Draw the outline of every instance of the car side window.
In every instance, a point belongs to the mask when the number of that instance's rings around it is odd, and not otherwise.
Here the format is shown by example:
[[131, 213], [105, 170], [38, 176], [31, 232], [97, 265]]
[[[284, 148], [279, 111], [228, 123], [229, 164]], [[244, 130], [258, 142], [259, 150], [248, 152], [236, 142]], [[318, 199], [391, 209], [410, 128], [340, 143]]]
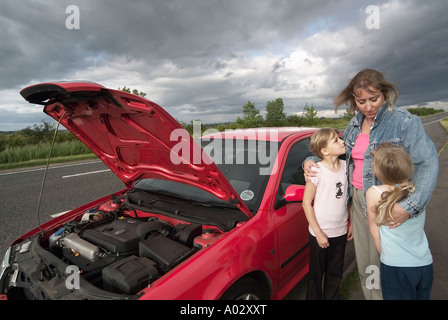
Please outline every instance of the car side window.
[[302, 162], [309, 156], [314, 154], [310, 150], [310, 138], [306, 138], [294, 144], [291, 148], [288, 154], [287, 158], [281, 178], [280, 189], [279, 191], [283, 194], [287, 187], [292, 184], [305, 185], [304, 172], [302, 166]]

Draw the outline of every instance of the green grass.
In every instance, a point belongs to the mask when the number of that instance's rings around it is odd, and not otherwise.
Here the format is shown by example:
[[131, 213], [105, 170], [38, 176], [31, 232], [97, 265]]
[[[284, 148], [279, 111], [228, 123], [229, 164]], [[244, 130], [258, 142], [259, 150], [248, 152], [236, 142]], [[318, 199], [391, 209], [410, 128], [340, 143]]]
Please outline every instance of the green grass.
[[[46, 164], [50, 148], [50, 143], [44, 143], [46, 144], [30, 145], [22, 147], [7, 148], [0, 153], [0, 169], [8, 169], [20, 167], [32, 166]], [[52, 152], [52, 158], [51, 163], [63, 162], [68, 161], [94, 158], [96, 157], [84, 144], [79, 141], [67, 141], [65, 142], [55, 143]]]
[[359, 283], [360, 281], [358, 272], [357, 268], [353, 268], [355, 269], [349, 274], [346, 277], [343, 281], [340, 286], [340, 300], [349, 300], [352, 292], [354, 292], [360, 284]]
[[448, 131], [448, 118], [443, 119], [440, 123], [441, 123], [441, 124], [445, 129], [446, 130]]
[[[32, 160], [23, 162], [6, 164], [0, 164], [0, 170], [2, 170], [20, 168], [36, 166], [44, 165], [47, 163], [47, 159], [39, 159], [35, 160]], [[58, 163], [61, 163], [80, 160], [95, 159], [97, 159], [96, 154], [95, 156], [92, 152], [91, 154], [80, 155], [74, 156], [61, 157], [55, 158], [51, 158], [50, 164]]]

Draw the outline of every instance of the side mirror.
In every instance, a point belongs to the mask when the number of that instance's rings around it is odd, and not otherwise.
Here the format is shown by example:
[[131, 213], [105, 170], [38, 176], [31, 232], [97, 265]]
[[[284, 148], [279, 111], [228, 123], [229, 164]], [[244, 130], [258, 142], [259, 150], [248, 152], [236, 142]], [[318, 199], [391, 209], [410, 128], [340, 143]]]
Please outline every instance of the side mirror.
[[285, 198], [286, 202], [298, 202], [303, 201], [303, 199], [305, 187], [304, 185], [291, 185], [287, 187], [287, 188], [284, 195], [284, 200]]

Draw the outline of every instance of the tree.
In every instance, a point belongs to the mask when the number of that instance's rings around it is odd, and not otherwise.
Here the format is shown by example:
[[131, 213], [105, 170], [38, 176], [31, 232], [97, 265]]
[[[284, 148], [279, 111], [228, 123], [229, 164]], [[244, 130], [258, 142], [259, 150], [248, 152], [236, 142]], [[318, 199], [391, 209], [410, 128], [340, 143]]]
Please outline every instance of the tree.
[[19, 131], [19, 135], [23, 137], [26, 144], [36, 144], [48, 142], [52, 140], [54, 134], [55, 126], [54, 124], [43, 120], [40, 125], [34, 123], [33, 128], [29, 126]]
[[286, 123], [287, 126], [300, 126], [301, 122], [301, 117], [295, 114], [287, 116]]
[[284, 111], [284, 104], [282, 99], [281, 98], [277, 98], [277, 99], [273, 101], [269, 101], [266, 106], [266, 125], [269, 126], [283, 126], [286, 121], [287, 117]]
[[255, 106], [252, 102], [248, 101], [248, 103], [244, 105], [242, 109], [243, 111], [243, 118], [237, 117], [236, 122], [237, 124], [242, 126], [248, 128], [260, 127], [263, 126], [263, 118], [259, 110], [255, 108]]
[[304, 111], [302, 115], [302, 125], [311, 126], [313, 126], [317, 124], [318, 120], [317, 114], [317, 110], [315, 110], [313, 105], [312, 104], [310, 108], [306, 102], [305, 108], [304, 106]]
[[144, 92], [136, 90], [138, 89], [133, 89], [131, 93], [131, 89], [126, 87], [125, 85], [123, 88], [118, 87], [120, 88], [117, 89], [119, 90], [130, 93], [143, 97], [145, 97], [147, 94]]

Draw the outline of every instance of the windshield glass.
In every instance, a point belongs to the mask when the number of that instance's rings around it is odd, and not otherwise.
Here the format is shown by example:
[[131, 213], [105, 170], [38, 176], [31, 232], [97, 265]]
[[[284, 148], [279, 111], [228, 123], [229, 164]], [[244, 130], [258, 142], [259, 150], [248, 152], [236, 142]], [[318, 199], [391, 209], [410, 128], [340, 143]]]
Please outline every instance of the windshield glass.
[[274, 164], [278, 151], [278, 143], [259, 140], [237, 139], [202, 139], [201, 144], [203, 149], [215, 163], [231, 184], [254, 215], [257, 211], [264, 193], [268, 179], [273, 170], [276, 170]]
[[[264, 193], [268, 179], [273, 170], [277, 170], [274, 165], [278, 150], [278, 143], [259, 140], [233, 139], [205, 139], [199, 142], [203, 149], [215, 163], [254, 215], [257, 211]], [[191, 201], [215, 205], [230, 205], [229, 203], [221, 200], [210, 193], [192, 186], [172, 181], [155, 179], [143, 179], [134, 186], [142, 190], [151, 191], [173, 196]]]

